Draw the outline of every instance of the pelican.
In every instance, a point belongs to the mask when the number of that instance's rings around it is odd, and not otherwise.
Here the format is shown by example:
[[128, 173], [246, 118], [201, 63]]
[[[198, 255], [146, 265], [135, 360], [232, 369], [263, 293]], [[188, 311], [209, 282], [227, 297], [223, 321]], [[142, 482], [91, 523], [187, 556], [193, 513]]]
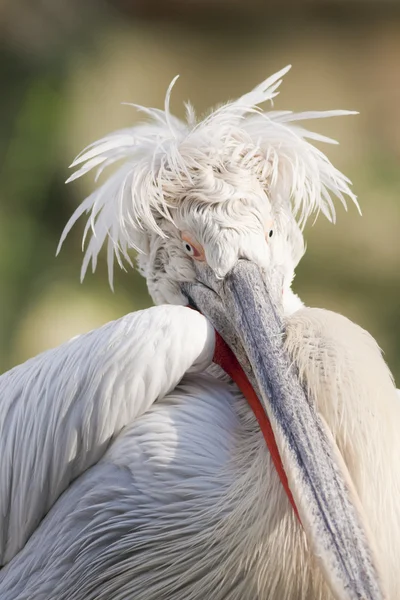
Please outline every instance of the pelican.
[[124, 317], [40, 355], [2, 375], [0, 382], [0, 594], [1, 600], [397, 600], [400, 596], [400, 404], [391, 374], [373, 337], [343, 316], [326, 310], [306, 307], [291, 289], [295, 269], [304, 253], [303, 224], [315, 213], [335, 221], [333, 197], [358, 204], [349, 181], [312, 142], [334, 141], [304, 128], [302, 120], [347, 115], [348, 111], [311, 112], [265, 111], [259, 106], [275, 97], [288, 66], [242, 97], [220, 107], [200, 121], [189, 103], [185, 123], [172, 115], [168, 106], [174, 80], [167, 92], [164, 110], [137, 106], [148, 118], [144, 123], [114, 133], [89, 146], [74, 160], [71, 181], [95, 169], [97, 174], [120, 160], [122, 164], [77, 208], [62, 234], [60, 245], [79, 217], [88, 214], [84, 237], [90, 236], [82, 266], [82, 279], [91, 261], [94, 271], [101, 248], [106, 245], [110, 285], [113, 281], [113, 262], [132, 265], [130, 251], [136, 251], [138, 266], [156, 306]]

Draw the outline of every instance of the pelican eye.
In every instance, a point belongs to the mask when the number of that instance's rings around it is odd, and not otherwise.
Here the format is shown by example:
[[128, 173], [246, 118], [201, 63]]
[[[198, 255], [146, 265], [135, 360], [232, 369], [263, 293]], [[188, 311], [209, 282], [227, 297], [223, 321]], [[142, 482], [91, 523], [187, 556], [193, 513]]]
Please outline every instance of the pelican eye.
[[194, 255], [195, 251], [195, 250], [188, 242], [184, 242], [184, 247], [186, 251], [189, 255]]
[[183, 249], [187, 255], [196, 260], [203, 261], [205, 260], [204, 250], [202, 246], [187, 232], [182, 232], [181, 236]]
[[274, 231], [273, 227], [274, 223], [273, 219], [269, 219], [265, 224], [264, 226], [265, 238], [267, 242], [268, 240], [268, 238], [272, 238]]

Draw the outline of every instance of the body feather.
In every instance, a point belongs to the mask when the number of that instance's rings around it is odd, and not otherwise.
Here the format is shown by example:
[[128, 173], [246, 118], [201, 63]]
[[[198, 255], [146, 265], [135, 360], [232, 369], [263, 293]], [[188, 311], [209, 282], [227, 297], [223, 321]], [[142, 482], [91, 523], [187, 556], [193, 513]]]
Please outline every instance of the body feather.
[[[283, 490], [254, 417], [238, 389], [213, 371], [207, 374], [187, 374], [179, 385], [124, 428], [96, 465], [90, 468], [61, 496], [23, 550], [0, 573], [0, 596], [6, 600], [125, 600], [200, 599], [226, 600], [328, 600], [332, 599]], [[379, 549], [391, 600], [400, 594], [400, 581], [396, 567], [400, 548], [400, 525], [397, 503], [400, 481], [396, 467], [400, 408], [391, 377], [372, 337], [343, 317], [318, 309], [303, 309], [287, 319], [286, 348], [298, 366], [304, 382], [337, 441], [361, 499]], [[370, 363], [374, 363], [374, 377], [370, 376]], [[378, 414], [375, 409], [378, 400], [381, 409]], [[364, 441], [368, 436], [368, 453]], [[391, 429], [386, 426], [390, 415]]]

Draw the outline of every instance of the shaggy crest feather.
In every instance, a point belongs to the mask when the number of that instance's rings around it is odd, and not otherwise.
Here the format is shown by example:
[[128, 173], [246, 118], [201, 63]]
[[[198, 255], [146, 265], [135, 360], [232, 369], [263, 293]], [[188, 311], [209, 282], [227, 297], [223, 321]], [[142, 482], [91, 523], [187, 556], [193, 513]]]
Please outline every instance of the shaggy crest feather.
[[[186, 123], [171, 115], [169, 104], [171, 92], [177, 76], [171, 83], [167, 91], [164, 111], [131, 104], [148, 116], [152, 122], [117, 131], [93, 143], [80, 153], [70, 167], [79, 169], [66, 181], [70, 182], [96, 168], [96, 180], [107, 167], [121, 160], [126, 161], [108, 180], [86, 199], [70, 218], [61, 236], [57, 254], [72, 227], [82, 214], [90, 213], [83, 236], [83, 246], [90, 228], [92, 235], [84, 256], [81, 273], [82, 280], [91, 260], [93, 272], [96, 268], [98, 255], [106, 239], [109, 281], [112, 288], [114, 255], [122, 269], [124, 259], [132, 266], [128, 251], [132, 248], [141, 253], [146, 253], [146, 234], [166, 235], [157, 224], [157, 217], [161, 216], [173, 222], [173, 210], [183, 199], [187, 190], [201, 186], [208, 172], [219, 170], [223, 173], [226, 166], [246, 168], [260, 180], [277, 213], [293, 213], [302, 227], [312, 214], [322, 212], [330, 221], [335, 222], [335, 209], [330, 195], [336, 196], [346, 208], [346, 195], [358, 206], [356, 197], [350, 189], [351, 181], [333, 166], [327, 157], [307, 140], [328, 143], [337, 143], [331, 139], [302, 127], [297, 123], [311, 119], [356, 114], [352, 111], [337, 110], [294, 113], [290, 111], [262, 111], [259, 105], [276, 97], [283, 77], [291, 67], [287, 66], [267, 79], [253, 90], [240, 98], [218, 108], [198, 123], [192, 105], [186, 104]], [[215, 203], [222, 201], [216, 194], [210, 194], [205, 201]]]

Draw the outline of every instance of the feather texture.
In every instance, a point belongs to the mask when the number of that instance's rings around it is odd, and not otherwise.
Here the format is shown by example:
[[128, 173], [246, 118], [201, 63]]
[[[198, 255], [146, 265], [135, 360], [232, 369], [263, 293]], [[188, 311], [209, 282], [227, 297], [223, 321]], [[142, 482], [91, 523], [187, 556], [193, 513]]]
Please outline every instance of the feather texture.
[[[94, 465], [84, 471], [59, 499], [20, 552], [0, 573], [0, 597], [5, 600], [191, 600], [333, 600], [287, 499], [253, 414], [238, 389], [205, 373], [191, 372], [159, 401], [147, 404], [144, 414], [126, 395], [127, 425]], [[398, 465], [398, 433], [400, 406], [391, 378], [377, 345], [368, 334], [343, 317], [318, 309], [302, 309], [287, 319], [286, 349], [299, 368], [301, 378], [337, 441], [364, 506], [380, 552], [390, 600], [400, 598], [398, 563], [400, 548], [398, 499], [400, 480]], [[165, 307], [158, 307], [95, 331], [92, 337], [117, 335], [104, 356], [115, 369], [125, 354], [119, 376], [128, 389], [137, 389], [124, 378], [124, 365], [133, 363], [135, 382], [138, 376], [137, 363], [150, 346], [146, 341], [156, 331]], [[150, 362], [147, 381], [158, 380], [160, 370], [168, 376], [171, 357], [187, 356], [192, 337], [183, 335], [190, 322], [181, 323], [183, 315], [195, 312], [172, 306], [176, 313], [170, 333], [176, 341], [171, 352], [159, 352], [157, 362]], [[51, 410], [31, 411], [29, 421], [34, 428], [41, 419], [51, 431], [69, 401], [68, 387], [60, 387], [59, 401]], [[105, 426], [118, 409], [111, 401], [108, 416], [94, 405], [96, 415]], [[67, 414], [67, 432], [75, 421], [83, 427], [74, 406]], [[155, 316], [154, 327], [144, 337], [137, 323], [131, 336], [131, 326], [141, 318], [144, 329], [151, 324]], [[74, 365], [70, 356], [62, 371], [68, 384]], [[30, 479], [38, 482], [38, 470], [46, 467], [39, 461], [32, 466]], [[88, 337], [74, 342], [87, 355], [90, 349]], [[59, 444], [54, 472], [67, 465], [61, 459]], [[88, 450], [96, 452], [96, 436], [88, 438]], [[117, 334], [122, 325], [127, 328], [124, 344]], [[21, 490], [21, 499], [29, 505], [31, 496]], [[53, 387], [49, 366], [47, 381], [49, 393]], [[87, 373], [79, 370], [84, 392]], [[89, 408], [91, 396], [80, 398]], [[59, 357], [47, 355], [49, 365]], [[26, 371], [24, 381], [34, 383]], [[190, 323], [190, 334], [195, 332], [195, 323]]]
[[[164, 110], [132, 105], [149, 116], [150, 122], [115, 132], [90, 145], [76, 158], [71, 167], [77, 169], [67, 181], [72, 181], [95, 169], [97, 179], [104, 169], [118, 161], [124, 161], [121, 167], [76, 210], [63, 231], [57, 253], [71, 228], [83, 213], [90, 213], [84, 235], [91, 229], [92, 235], [86, 250], [81, 273], [82, 280], [90, 262], [95, 270], [98, 255], [103, 245], [107, 243], [109, 280], [112, 287], [114, 255], [121, 267], [124, 260], [130, 262], [129, 249], [146, 252], [143, 233], [166, 237], [157, 222], [158, 215], [173, 221], [173, 208], [184, 201], [185, 192], [199, 185], [199, 177], [211, 171], [237, 168], [242, 171], [244, 167], [261, 181], [272, 203], [294, 214], [302, 227], [312, 214], [322, 212], [330, 221], [335, 221], [335, 209], [331, 196], [336, 196], [346, 206], [346, 196], [358, 206], [356, 198], [349, 186], [351, 182], [333, 166], [325, 155], [307, 140], [335, 144], [331, 139], [303, 128], [299, 123], [306, 120], [355, 114], [351, 111], [340, 110], [294, 113], [287, 111], [262, 111], [260, 105], [276, 97], [283, 76], [290, 70], [288, 66], [267, 79], [253, 90], [234, 101], [220, 107], [197, 123], [192, 105], [187, 105], [187, 122], [180, 121], [170, 113], [169, 100], [176, 77], [167, 90]], [[213, 203], [221, 200], [217, 194], [203, 194], [203, 200]]]
[[211, 363], [214, 347], [214, 330], [203, 316], [186, 308], [174, 306], [161, 306], [128, 315], [99, 329], [78, 337], [63, 345], [40, 355], [0, 377], [0, 543], [0, 566], [10, 561], [24, 545], [43, 517], [72, 482], [101, 458], [109, 445], [127, 424], [148, 410], [151, 404], [174, 388], [185, 373], [201, 371]]

